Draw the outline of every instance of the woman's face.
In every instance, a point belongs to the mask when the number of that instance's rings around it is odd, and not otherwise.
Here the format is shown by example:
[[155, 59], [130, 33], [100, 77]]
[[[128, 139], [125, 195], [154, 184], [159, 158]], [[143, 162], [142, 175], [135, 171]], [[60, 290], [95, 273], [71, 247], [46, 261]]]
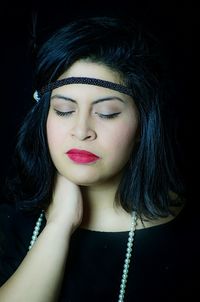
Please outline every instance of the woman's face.
[[[73, 182], [77, 184], [86, 186], [113, 181], [120, 178], [121, 173], [129, 158], [134, 146], [136, 140], [138, 125], [138, 113], [135, 105], [131, 97], [120, 92], [105, 88], [86, 84], [70, 84], [52, 90], [50, 107], [47, 122], [47, 138], [51, 157], [56, 168], [59, 173]], [[76, 61], [59, 79], [71, 77], [88, 77], [101, 79], [121, 84], [119, 75], [104, 65], [83, 61]]]

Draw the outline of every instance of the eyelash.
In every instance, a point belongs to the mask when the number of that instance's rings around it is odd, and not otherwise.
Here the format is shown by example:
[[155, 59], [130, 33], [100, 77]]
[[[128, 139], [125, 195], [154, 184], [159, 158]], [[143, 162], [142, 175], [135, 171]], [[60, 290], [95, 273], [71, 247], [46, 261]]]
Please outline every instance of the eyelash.
[[64, 112], [57, 110], [55, 110], [55, 111], [58, 116], [62, 116], [62, 117], [71, 115], [74, 111]]
[[98, 115], [100, 118], [107, 119], [112, 119], [116, 117], [121, 113], [119, 112], [117, 113], [109, 114], [107, 115], [98, 113]]
[[[116, 117], [121, 113], [119, 112], [110, 114], [104, 115], [106, 114], [97, 113], [95, 111], [95, 114], [97, 114], [100, 118], [105, 119], [112, 119]], [[55, 110], [57, 115], [59, 116], [66, 117], [71, 115], [74, 111], [64, 112], [57, 110]]]

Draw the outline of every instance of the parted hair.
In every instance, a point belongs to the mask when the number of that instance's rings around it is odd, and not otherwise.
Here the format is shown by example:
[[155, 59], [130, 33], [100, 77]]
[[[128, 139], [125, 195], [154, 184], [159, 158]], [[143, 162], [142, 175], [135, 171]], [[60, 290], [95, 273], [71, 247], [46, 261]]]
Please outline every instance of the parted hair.
[[[87, 17], [72, 21], [53, 32], [38, 50], [34, 71], [34, 89], [40, 90], [43, 86], [54, 81], [76, 61], [82, 59], [103, 64], [119, 73], [124, 83], [131, 89], [134, 100], [139, 112], [139, 139], [124, 170], [122, 179], [116, 194], [116, 202], [120, 204], [128, 212], [135, 210], [140, 214], [152, 218], [164, 216], [169, 214], [172, 203], [170, 191], [180, 193], [181, 189], [174, 158], [174, 154], [165, 112], [166, 104], [164, 77], [162, 73], [162, 61], [159, 57], [159, 51], [156, 47], [157, 43], [156, 39], [131, 20], [114, 17]], [[49, 153], [46, 134], [46, 123], [50, 101], [50, 92], [46, 92], [42, 97], [39, 103], [34, 103], [24, 120], [18, 134], [15, 156], [16, 174], [15, 181], [10, 183], [11, 193], [21, 210], [38, 210], [47, 207], [51, 200], [56, 172]]]

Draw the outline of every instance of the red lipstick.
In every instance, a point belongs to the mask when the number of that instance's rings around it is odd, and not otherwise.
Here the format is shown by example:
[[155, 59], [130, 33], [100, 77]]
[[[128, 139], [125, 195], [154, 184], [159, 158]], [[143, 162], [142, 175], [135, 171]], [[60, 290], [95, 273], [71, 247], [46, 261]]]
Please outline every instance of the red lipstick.
[[67, 155], [73, 162], [81, 164], [85, 164], [94, 162], [98, 160], [100, 158], [97, 155], [85, 150], [76, 149], [72, 149], [66, 152]]

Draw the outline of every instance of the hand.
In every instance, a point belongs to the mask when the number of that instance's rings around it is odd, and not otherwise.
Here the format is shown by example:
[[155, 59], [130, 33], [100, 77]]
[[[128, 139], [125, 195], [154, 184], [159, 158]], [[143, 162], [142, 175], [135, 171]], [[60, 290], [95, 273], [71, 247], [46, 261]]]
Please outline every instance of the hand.
[[72, 233], [80, 224], [82, 220], [83, 207], [82, 200], [81, 190], [80, 190], [79, 186], [70, 181], [63, 176], [58, 173], [56, 177], [52, 200], [45, 214], [47, 220], [47, 224], [52, 223], [52, 222], [60, 226], [64, 229], [68, 230]]

